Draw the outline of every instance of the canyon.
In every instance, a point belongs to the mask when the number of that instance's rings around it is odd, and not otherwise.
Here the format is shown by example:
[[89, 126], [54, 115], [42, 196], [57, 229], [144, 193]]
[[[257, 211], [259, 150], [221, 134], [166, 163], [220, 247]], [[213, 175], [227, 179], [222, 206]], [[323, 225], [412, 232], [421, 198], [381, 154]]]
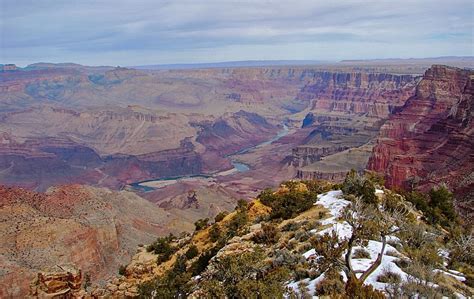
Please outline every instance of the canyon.
[[[147, 244], [157, 236], [194, 230], [194, 221], [203, 218], [212, 218], [220, 212], [233, 209], [239, 199], [251, 200], [262, 190], [290, 179], [320, 179], [340, 182], [352, 168], [361, 173], [368, 169], [383, 174], [388, 187], [417, 188], [424, 191], [443, 182], [455, 193], [458, 206], [467, 215], [472, 215], [474, 149], [472, 119], [473, 95], [472, 70], [438, 65], [428, 68], [423, 64], [345, 62], [340, 64], [307, 66], [226, 67], [203, 69], [140, 69], [84, 66], [71, 64], [37, 64], [0, 73], [0, 186], [2, 229], [1, 265], [0, 286], [15, 285], [4, 296], [25, 295], [28, 291], [28, 282], [44, 268], [71, 263], [98, 284], [115, 275], [119, 265], [128, 262], [138, 244]], [[471, 60], [465, 67], [474, 67]]]
[[384, 174], [387, 185], [391, 187], [401, 187], [407, 189], [417, 189], [426, 190], [434, 186], [444, 183], [454, 191], [458, 198], [458, 204], [468, 220], [473, 213], [472, 202], [474, 195], [474, 183], [473, 179], [474, 167], [474, 125], [472, 119], [474, 103], [473, 71], [435, 65], [426, 71], [421, 82], [417, 86], [416, 92], [397, 113], [393, 114], [382, 127], [371, 157], [368, 168]]

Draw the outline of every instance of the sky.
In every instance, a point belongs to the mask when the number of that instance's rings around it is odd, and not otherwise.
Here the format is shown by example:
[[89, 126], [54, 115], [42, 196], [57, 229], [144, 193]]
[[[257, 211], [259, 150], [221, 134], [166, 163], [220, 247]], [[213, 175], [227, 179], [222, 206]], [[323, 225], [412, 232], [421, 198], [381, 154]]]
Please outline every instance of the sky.
[[64, 0], [0, 0], [0, 63], [15, 63], [21, 66], [36, 62], [73, 62], [88, 65], [119, 65], [124, 66], [181, 63], [194, 63], [251, 60], [325, 60], [427, 57], [450, 56], [474, 56], [474, 0], [294, 0], [290, 1], [276, 0]]

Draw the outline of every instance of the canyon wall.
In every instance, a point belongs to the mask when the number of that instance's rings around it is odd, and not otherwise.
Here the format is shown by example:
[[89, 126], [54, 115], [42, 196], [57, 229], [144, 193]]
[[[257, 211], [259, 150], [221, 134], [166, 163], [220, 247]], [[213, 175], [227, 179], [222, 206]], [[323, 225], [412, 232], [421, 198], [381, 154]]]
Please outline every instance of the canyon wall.
[[437, 184], [445, 183], [462, 197], [471, 198], [471, 213], [472, 203], [474, 159], [474, 125], [472, 120], [474, 105], [474, 89], [473, 84], [474, 72], [457, 68], [435, 65], [427, 70], [416, 90], [416, 94], [407, 101], [405, 105], [382, 126], [378, 139], [369, 163], [368, 168], [385, 174], [386, 184], [391, 187], [416, 188], [426, 189]]
[[110, 190], [74, 185], [51, 188], [45, 193], [37, 193], [18, 188], [9, 188], [0, 186], [0, 252], [0, 267], [2, 271], [0, 278], [0, 298], [24, 298], [28, 293], [29, 282], [37, 272], [58, 265], [72, 264], [82, 270], [83, 275], [88, 274], [95, 283], [116, 274], [119, 265], [127, 263], [139, 244], [150, 243], [156, 236], [178, 231], [167, 225], [173, 218], [162, 209], [138, 196], [128, 191], [112, 192]]
[[[303, 179], [310, 179], [314, 178], [340, 181], [352, 167], [360, 171], [365, 169], [369, 153], [366, 149], [357, 152], [355, 164], [352, 155], [335, 155], [349, 149], [364, 146], [376, 137], [382, 123], [398, 108], [404, 105], [405, 101], [414, 94], [416, 85], [419, 80], [417, 76], [355, 72], [317, 72], [312, 79], [301, 91], [297, 97], [302, 100], [310, 101], [310, 108], [302, 123], [302, 130], [308, 131], [307, 135], [293, 151], [291, 156], [286, 161], [290, 161], [290, 165], [298, 167], [297, 177]], [[328, 165], [327, 161], [322, 161], [324, 157], [331, 157]]]

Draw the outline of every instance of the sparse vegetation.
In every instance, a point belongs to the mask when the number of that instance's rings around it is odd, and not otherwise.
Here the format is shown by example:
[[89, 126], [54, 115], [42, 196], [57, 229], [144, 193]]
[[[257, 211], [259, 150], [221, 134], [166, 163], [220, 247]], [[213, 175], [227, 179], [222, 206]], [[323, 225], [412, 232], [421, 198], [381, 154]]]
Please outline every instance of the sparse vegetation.
[[158, 263], [160, 263], [169, 260], [172, 254], [176, 252], [177, 248], [170, 243], [176, 239], [173, 235], [168, 235], [170, 236], [158, 238], [155, 242], [151, 244], [147, 247], [147, 251], [149, 252], [153, 252], [158, 255], [157, 262]]
[[[289, 273], [288, 269], [281, 267], [270, 269], [264, 261], [265, 257], [261, 250], [257, 250], [250, 252], [244, 252], [240, 254], [226, 256], [219, 261], [216, 265], [216, 271], [212, 273], [212, 277], [208, 281], [202, 288], [205, 297], [216, 296], [216, 291], [220, 291], [217, 297], [238, 298], [253, 298], [256, 294], [260, 294], [261, 298], [283, 298], [284, 291], [283, 282], [289, 277]], [[220, 281], [222, 287], [216, 287]]]
[[196, 245], [192, 244], [186, 252], [185, 255], [187, 259], [192, 259], [198, 255], [199, 253], [199, 251]]
[[[190, 295], [205, 298], [308, 298], [314, 295], [335, 298], [386, 298], [383, 293], [364, 283], [382, 264], [382, 256], [389, 255], [397, 258], [396, 265], [411, 277], [407, 282], [390, 266], [377, 275], [376, 280], [384, 285], [386, 294], [394, 298], [412, 297], [417, 294], [431, 298], [452, 294], [434, 270], [443, 267], [443, 260], [438, 253], [443, 244], [449, 243], [450, 264], [462, 268], [471, 267], [473, 239], [466, 231], [452, 229], [447, 232], [429, 225], [415, 217], [420, 214], [401, 196], [387, 190], [381, 196], [375, 196], [375, 186], [382, 182], [378, 177], [363, 177], [352, 171], [341, 186], [344, 190], [344, 196], [351, 203], [339, 213], [340, 218], [334, 220], [351, 227], [351, 235], [341, 239], [335, 230], [321, 235], [313, 233], [324, 228], [319, 221], [327, 212], [315, 204], [317, 193], [327, 190], [318, 184], [306, 185], [296, 182], [285, 182], [277, 192], [267, 189], [258, 196], [259, 201], [250, 203], [240, 200], [232, 214], [221, 213], [215, 217], [215, 223], [209, 227], [209, 218], [196, 221], [196, 230], [208, 230], [193, 236], [207, 243], [204, 248], [193, 243], [192, 237], [183, 243], [172, 236], [160, 238], [147, 248], [160, 256], [162, 261], [174, 254], [176, 262], [158, 278], [141, 286], [140, 291], [144, 296], [151, 293], [162, 298], [183, 298]], [[353, 259], [372, 259], [367, 247], [375, 242], [379, 245], [377, 257], [366, 270], [354, 270]], [[438, 207], [443, 206], [450, 198], [445, 191], [436, 191], [425, 198], [433, 198]], [[315, 287], [315, 294], [309, 294], [306, 279], [315, 279], [322, 276]], [[266, 214], [254, 214], [256, 205], [266, 206]], [[293, 281], [298, 287], [297, 291], [285, 289], [287, 281]], [[178, 244], [184, 244], [188, 248], [176, 254]], [[226, 247], [229, 240], [235, 237], [237, 241]], [[386, 248], [390, 241], [397, 250]], [[200, 274], [202, 281], [190, 278]], [[433, 284], [440, 285], [431, 291]], [[342, 274], [349, 279], [343, 281]]]
[[377, 196], [375, 194], [375, 186], [373, 182], [367, 178], [358, 174], [353, 168], [347, 175], [342, 185], [342, 190], [345, 195], [351, 195], [361, 199], [364, 203], [369, 204], [377, 204], [378, 202]]
[[253, 241], [256, 243], [271, 244], [273, 244], [277, 242], [280, 236], [280, 234], [279, 230], [275, 225], [271, 224], [262, 224], [262, 229], [256, 233], [253, 237]]
[[126, 274], [126, 266], [124, 265], [120, 265], [119, 268], [118, 272], [120, 276], [121, 274], [122, 276]]
[[221, 237], [222, 232], [221, 231], [220, 226], [216, 223], [212, 225], [209, 230], [209, 237], [212, 242], [214, 242], [218, 241]]
[[215, 223], [217, 223], [223, 220], [229, 213], [226, 211], [224, 211], [219, 213], [215, 216], [214, 221], [215, 219]]
[[209, 223], [209, 218], [203, 218], [205, 219], [200, 219], [198, 220], [194, 223], [195, 227], [195, 231], [199, 231], [207, 227], [208, 227]]
[[458, 218], [454, 208], [452, 193], [445, 187], [441, 185], [441, 187], [431, 189], [428, 195], [419, 192], [413, 191], [405, 194], [406, 199], [414, 204], [416, 208], [422, 211], [427, 222], [433, 225], [438, 224], [444, 227], [450, 227], [456, 225], [458, 221]]
[[325, 274], [324, 279], [317, 283], [315, 287], [316, 294], [320, 296], [334, 296], [339, 295], [344, 293], [345, 289], [345, 284], [341, 276], [338, 271], [334, 268], [330, 268]]
[[317, 191], [299, 190], [298, 187], [300, 187], [299, 183], [293, 182], [285, 182], [284, 185], [289, 189], [284, 192], [274, 192], [269, 189], [264, 190], [258, 197], [263, 204], [272, 208], [270, 216], [271, 219], [287, 219], [295, 217], [298, 214], [311, 208], [316, 200]]
[[394, 284], [399, 283], [401, 282], [401, 278], [399, 274], [392, 272], [388, 270], [384, 270], [377, 278], [377, 281], [383, 283], [389, 283]]
[[353, 258], [358, 259], [369, 259], [370, 257], [370, 253], [366, 250], [362, 248], [359, 248], [354, 251]]

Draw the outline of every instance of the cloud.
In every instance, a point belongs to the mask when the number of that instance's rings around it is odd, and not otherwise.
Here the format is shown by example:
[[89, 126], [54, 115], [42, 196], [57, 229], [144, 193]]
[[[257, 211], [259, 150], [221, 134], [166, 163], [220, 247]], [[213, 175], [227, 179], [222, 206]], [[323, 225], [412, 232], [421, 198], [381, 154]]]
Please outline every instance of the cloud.
[[400, 57], [421, 57], [447, 55], [473, 55], [473, 3], [469, 0], [400, 0], [396, 1], [378, 0], [342, 0], [338, 1], [304, 0], [283, 1], [279, 0], [172, 0], [168, 1], [144, 0], [84, 0], [80, 1], [58, 0], [0, 0], [1, 21], [0, 26], [0, 62], [31, 63], [37, 61], [70, 61], [88, 64], [136, 65], [143, 64], [255, 59], [338, 59]]

